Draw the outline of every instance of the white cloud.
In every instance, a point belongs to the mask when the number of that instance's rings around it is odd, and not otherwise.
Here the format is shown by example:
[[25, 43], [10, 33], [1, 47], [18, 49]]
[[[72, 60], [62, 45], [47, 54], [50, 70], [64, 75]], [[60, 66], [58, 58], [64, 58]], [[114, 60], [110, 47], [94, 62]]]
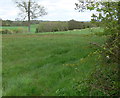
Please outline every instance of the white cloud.
[[[54, 20], [52, 21], [60, 20], [62, 21], [74, 19], [80, 21], [85, 21], [85, 20], [87, 21], [91, 19], [91, 12], [87, 12], [81, 13], [77, 11], [73, 8], [75, 8], [75, 3], [79, 1], [77, 0], [38, 0], [38, 3], [44, 6], [45, 6], [46, 10], [48, 13], [48, 15], [38, 18], [38, 19], [43, 20]], [[15, 20], [16, 17], [17, 19], [17, 14], [19, 11], [15, 6], [15, 5], [12, 0], [0, 0], [0, 18], [4, 19], [8, 19]]]
[[7, 1], [3, 0], [0, 0], [0, 18], [4, 19], [8, 19], [13, 20], [16, 18], [19, 11], [18, 10], [15, 6], [13, 2], [11, 1], [13, 0], [5, 0]]

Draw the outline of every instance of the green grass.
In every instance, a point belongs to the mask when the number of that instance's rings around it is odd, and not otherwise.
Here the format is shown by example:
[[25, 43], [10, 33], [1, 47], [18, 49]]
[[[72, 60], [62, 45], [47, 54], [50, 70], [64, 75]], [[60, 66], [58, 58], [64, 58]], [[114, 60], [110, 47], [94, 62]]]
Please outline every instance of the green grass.
[[[2, 29], [7, 29], [14, 30], [19, 29], [23, 29], [24, 32], [27, 32], [28, 31], [28, 27], [26, 26], [2, 26], [4, 27], [0, 27], [0, 31]], [[31, 25], [31, 32], [34, 33], [35, 33], [37, 25], [36, 23], [35, 25]]]
[[[98, 27], [96, 28], [93, 27], [92, 29], [90, 28], [84, 29], [78, 30], [80, 29], [76, 30], [78, 29], [74, 30], [67, 31], [63, 31], [59, 32], [61, 31], [55, 32], [46, 32], [46, 34], [50, 34], [61, 33], [61, 34], [68, 33], [78, 33], [78, 35], [80, 31], [80, 34], [84, 34], [95, 33], [103, 32], [103, 29]], [[23, 34], [28, 31], [28, 27], [26, 26], [2, 26], [4, 27], [0, 27], [0, 31], [2, 29], [7, 29], [14, 30], [19, 29], [23, 29], [24, 33]], [[33, 33], [34, 34], [36, 30], [37, 25], [38, 26], [36, 23], [35, 25], [31, 25], [31, 33], [29, 34]], [[45, 33], [40, 33], [43, 34]]]
[[[3, 71], [2, 73], [3, 77], [3, 95], [6, 96], [29, 96], [27, 95], [34, 96], [57, 96], [61, 95], [70, 96], [76, 96], [78, 95], [75, 91], [73, 87], [77, 81], [83, 80], [87, 78], [95, 67], [98, 61], [97, 59], [97, 55], [88, 56], [89, 54], [94, 52], [98, 48], [91, 48], [90, 42], [99, 42], [97, 43], [102, 44], [105, 42], [106, 38], [105, 36], [97, 36], [87, 33], [90, 31], [86, 30], [85, 31], [85, 32], [77, 30], [77, 31], [58, 32], [54, 33], [26, 34], [19, 34], [3, 35]], [[87, 96], [87, 92], [82, 92], [84, 93], [82, 94]]]

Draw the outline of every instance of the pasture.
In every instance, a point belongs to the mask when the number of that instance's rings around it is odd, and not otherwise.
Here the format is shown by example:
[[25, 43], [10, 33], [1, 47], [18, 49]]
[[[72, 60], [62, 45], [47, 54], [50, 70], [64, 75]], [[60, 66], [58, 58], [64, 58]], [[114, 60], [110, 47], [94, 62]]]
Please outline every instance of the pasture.
[[[2, 26], [4, 27], [0, 27], [0, 31], [1, 29], [5, 30], [3, 29], [16, 30], [22, 30], [24, 34], [25, 33], [28, 32], [28, 27], [26, 26]], [[36, 30], [37, 24], [33, 24], [35, 25], [31, 25], [31, 32], [35, 32]]]
[[[100, 28], [96, 29], [95, 27], [92, 32], [88, 29], [83, 30], [79, 30], [60, 32], [52, 32], [32, 34], [14, 34], [2, 35], [2, 39], [3, 43], [2, 42], [3, 57], [2, 55], [3, 61], [3, 67], [2, 71], [3, 79], [3, 95], [6, 96], [78, 96], [76, 92], [74, 88], [75, 83], [78, 81], [86, 79], [95, 68], [99, 62], [98, 59], [98, 55], [93, 53], [99, 48], [91, 46], [90, 44], [91, 42], [95, 42], [100, 44], [100, 45], [104, 43], [106, 39], [106, 36], [97, 36], [93, 34], [96, 30], [100, 31]], [[79, 96], [88, 96], [89, 94], [89, 90], [82, 93]], [[103, 95], [98, 91], [96, 95]], [[85, 86], [87, 85], [83, 85], [83, 89]]]

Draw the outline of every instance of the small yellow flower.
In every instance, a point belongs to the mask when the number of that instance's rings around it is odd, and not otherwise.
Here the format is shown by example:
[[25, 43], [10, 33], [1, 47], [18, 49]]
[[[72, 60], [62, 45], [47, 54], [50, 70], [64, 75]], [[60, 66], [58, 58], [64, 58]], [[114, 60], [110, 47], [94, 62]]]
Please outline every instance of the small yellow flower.
[[69, 66], [69, 64], [66, 64], [66, 66]]
[[83, 58], [81, 58], [80, 61], [83, 61]]
[[75, 64], [72, 65], [75, 66]]

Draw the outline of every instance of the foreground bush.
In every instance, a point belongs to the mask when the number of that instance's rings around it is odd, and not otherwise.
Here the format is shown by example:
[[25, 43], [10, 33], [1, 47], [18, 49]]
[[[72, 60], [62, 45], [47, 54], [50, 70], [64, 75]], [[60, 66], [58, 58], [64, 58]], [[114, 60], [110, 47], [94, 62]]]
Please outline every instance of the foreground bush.
[[113, 62], [119, 64], [120, 58], [119, 57], [120, 53], [120, 49], [119, 44], [120, 46], [120, 39], [119, 41], [120, 35], [117, 33], [113, 33], [115, 34], [111, 34], [104, 47], [104, 51], [103, 51], [105, 56], [108, 57], [107, 62]]
[[119, 92], [120, 87], [120, 83], [118, 73], [119, 75], [119, 70], [117, 64], [113, 63], [110, 64], [101, 62], [101, 63], [97, 65], [95, 69], [90, 74], [87, 78], [87, 79], [80, 81], [76, 82], [73, 86], [73, 88], [75, 91], [77, 95], [90, 96], [102, 96], [100, 95], [105, 96], [120, 96], [120, 90]]

